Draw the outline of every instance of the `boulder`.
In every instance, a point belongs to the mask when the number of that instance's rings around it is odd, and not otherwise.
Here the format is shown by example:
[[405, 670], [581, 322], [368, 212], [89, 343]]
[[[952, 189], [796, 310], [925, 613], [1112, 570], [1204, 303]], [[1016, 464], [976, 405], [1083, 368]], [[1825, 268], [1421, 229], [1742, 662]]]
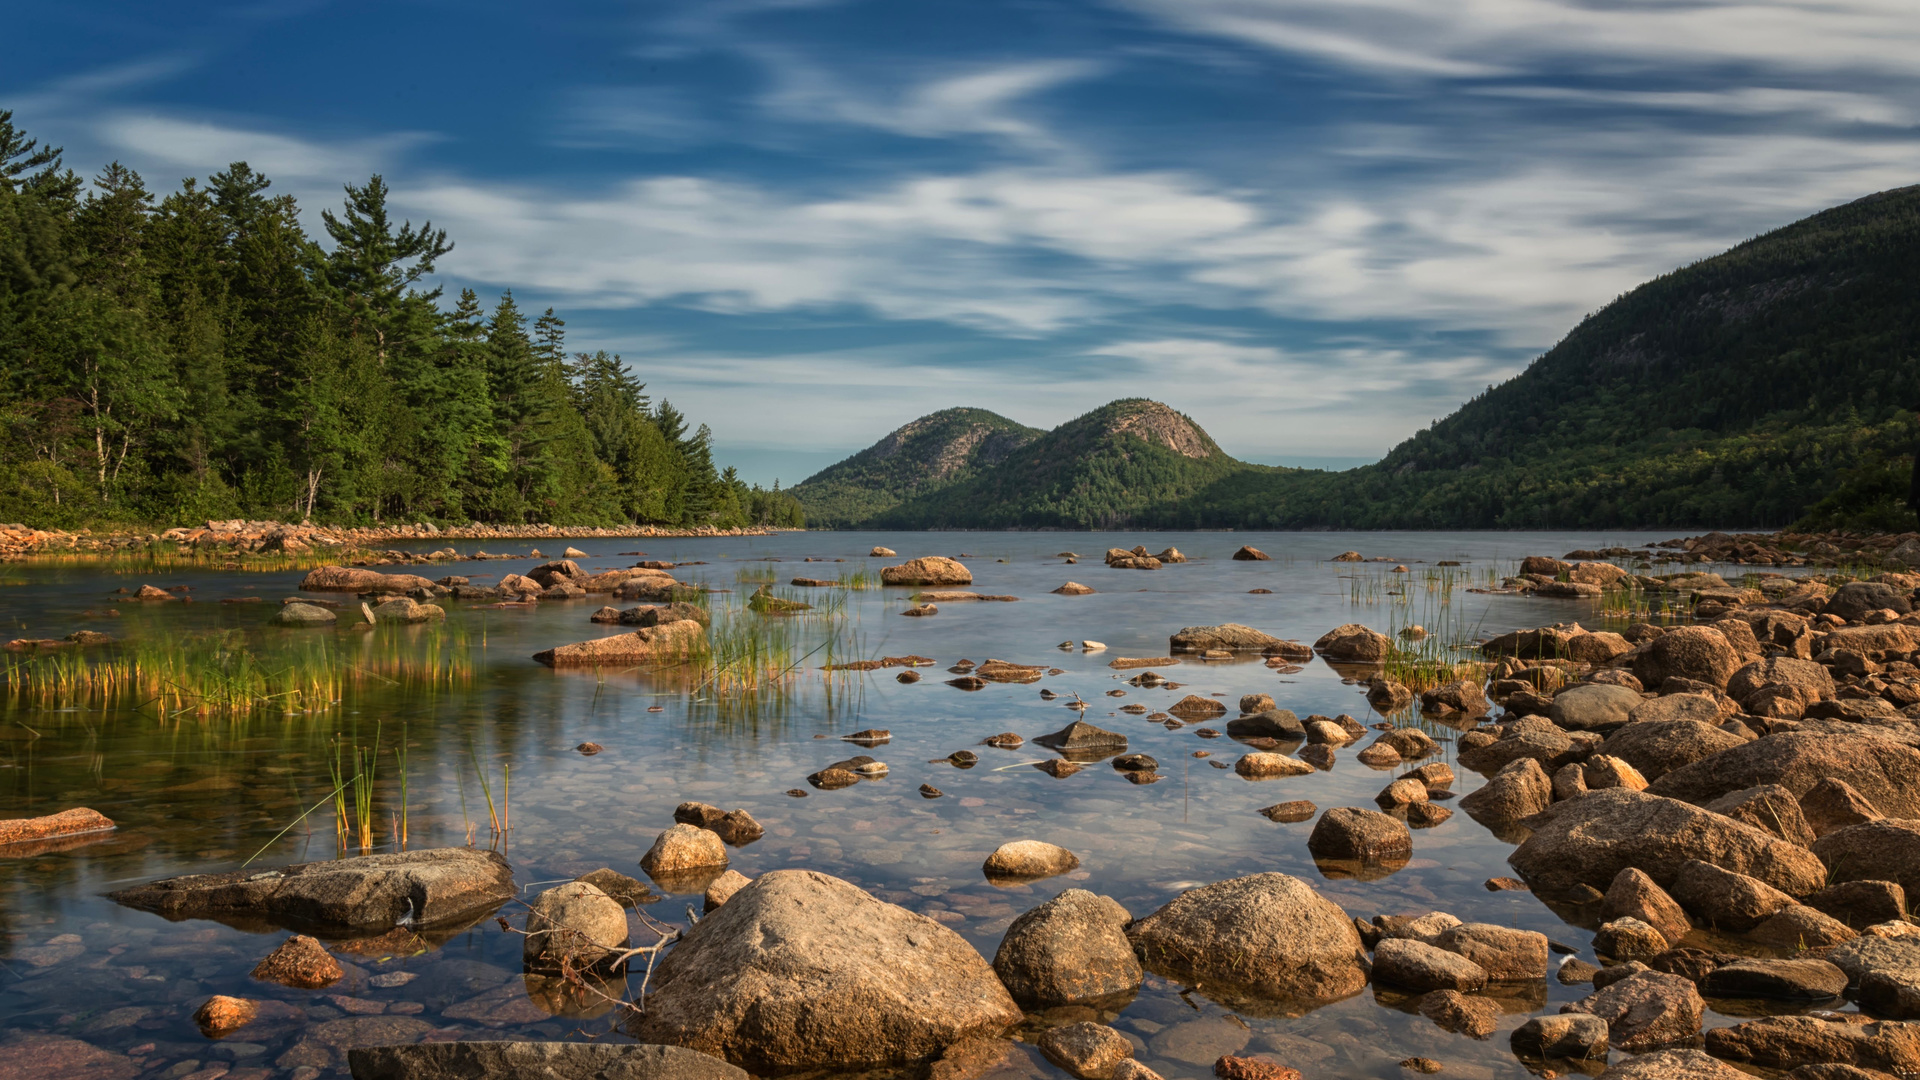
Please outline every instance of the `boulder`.
[[1566, 647], [1568, 658], [1578, 662], [1599, 665], [1607, 664], [1631, 651], [1633, 646], [1623, 636], [1610, 632], [1593, 632], [1574, 636], [1567, 641]]
[[[1650, 782], [1649, 790], [1662, 794], [1661, 778], [1708, 759], [1718, 760], [1717, 754], [1747, 745], [1742, 739], [1713, 725], [1690, 719], [1659, 721], [1633, 721], [1609, 735], [1600, 748], [1600, 753], [1626, 761]], [[1695, 801], [1703, 802], [1735, 788], [1723, 788]], [[1699, 767], [1704, 771], [1712, 768], [1711, 763]]]
[[1869, 611], [1891, 610], [1899, 614], [1906, 614], [1914, 610], [1908, 598], [1908, 590], [1901, 590], [1884, 583], [1865, 581], [1856, 581], [1840, 586], [1827, 600], [1821, 613], [1834, 615], [1848, 622], [1860, 622]]
[[1089, 1002], [1136, 991], [1142, 982], [1142, 970], [1124, 930], [1132, 917], [1117, 901], [1080, 889], [1070, 889], [1017, 917], [1001, 940], [992, 967], [1016, 1002], [1032, 1010]]
[[1546, 810], [1552, 803], [1552, 782], [1537, 760], [1529, 757], [1514, 759], [1479, 788], [1461, 799], [1461, 808], [1483, 824], [1514, 822]]
[[1465, 957], [1412, 939], [1396, 938], [1381, 940], [1374, 950], [1372, 977], [1375, 982], [1422, 991], [1446, 989], [1468, 991], [1481, 989], [1487, 981], [1486, 971]]
[[1788, 788], [1775, 784], [1767, 784], [1728, 793], [1705, 804], [1706, 809], [1773, 833], [1790, 842], [1806, 846], [1814, 842], [1815, 834], [1806, 821], [1799, 803]]
[[1635, 918], [1655, 928], [1669, 942], [1679, 942], [1691, 929], [1691, 923], [1684, 908], [1642, 870], [1628, 866], [1617, 874], [1606, 891], [1600, 911], [1600, 918], [1609, 921], [1625, 917]]
[[1168, 712], [1189, 721], [1208, 719], [1226, 715], [1227, 707], [1215, 698], [1191, 694], [1184, 697], [1167, 708]]
[[1368, 963], [1359, 936], [1347, 914], [1300, 879], [1277, 873], [1261, 873], [1188, 890], [1152, 914], [1131, 924], [1125, 931], [1146, 968], [1178, 980], [1204, 983], [1212, 994], [1223, 988], [1265, 999], [1323, 1002], [1346, 997], [1365, 987]]
[[1757, 716], [1780, 719], [1798, 719], [1811, 704], [1834, 697], [1835, 683], [1825, 666], [1803, 659], [1777, 656], [1754, 661], [1738, 669], [1729, 680], [1727, 692], [1746, 712]]
[[1035, 743], [1066, 754], [1085, 753], [1101, 754], [1125, 752], [1128, 743], [1125, 735], [1100, 728], [1084, 721], [1075, 721], [1058, 731], [1036, 737]]
[[1872, 802], [1846, 782], [1834, 777], [1828, 777], [1819, 781], [1801, 795], [1798, 804], [1811, 832], [1817, 837], [1856, 825], [1880, 819], [1884, 816]]
[[1457, 760], [1465, 767], [1487, 775], [1495, 774], [1517, 760], [1528, 759], [1535, 761], [1546, 770], [1556, 769], [1572, 761], [1584, 758], [1586, 754], [1566, 733], [1544, 718], [1528, 717], [1508, 726], [1506, 733], [1494, 741], [1462, 749]]
[[1600, 1080], [1751, 1080], [1751, 1075], [1726, 1065], [1699, 1050], [1685, 1049], [1670, 1049], [1629, 1058], [1606, 1069], [1600, 1076]]
[[1597, 955], [1621, 962], [1650, 959], [1669, 950], [1670, 942], [1658, 929], [1636, 918], [1624, 917], [1603, 924], [1597, 931], [1593, 940], [1593, 947]]
[[1699, 626], [1680, 626], [1672, 629], [1653, 640], [1647, 649], [1636, 657], [1633, 664], [1634, 673], [1645, 686], [1657, 686], [1669, 677], [1679, 677], [1723, 688], [1733, 673], [1742, 665], [1741, 657], [1718, 630]]
[[[1609, 1031], [1607, 1023], [1598, 1017], [1582, 1012], [1532, 1017], [1510, 1035], [1510, 1045], [1515, 1053], [1526, 1057], [1604, 1060], [1607, 1056]], [[1668, 1075], [1662, 1074], [1656, 1080], [1673, 1080]]]
[[284, 604], [271, 620], [274, 625], [300, 628], [335, 625], [338, 617], [332, 610], [318, 605], [295, 602]]
[[1796, 953], [1803, 950], [1817, 950], [1851, 940], [1857, 935], [1843, 923], [1811, 907], [1795, 904], [1782, 909], [1748, 932], [1747, 937], [1754, 942], [1783, 952]]
[[1081, 1080], [1111, 1080], [1119, 1063], [1132, 1057], [1135, 1047], [1123, 1034], [1108, 1026], [1087, 1021], [1079, 1021], [1044, 1030], [1035, 1042], [1035, 1046], [1048, 1061]]
[[847, 882], [808, 870], [775, 870], [762, 875], [693, 927], [655, 969], [645, 1011], [629, 1022], [631, 1033], [640, 1040], [692, 1047], [764, 1076], [814, 1069], [852, 1071], [926, 1061], [968, 1037], [995, 1036], [1021, 1019], [1020, 1011], [989, 966], [966, 941], [936, 921], [879, 900]]
[[1723, 710], [1720, 698], [1711, 693], [1691, 692], [1665, 692], [1662, 696], [1645, 700], [1627, 718], [1633, 723], [1666, 722], [1685, 720], [1717, 725], [1732, 710]]
[[1808, 1016], [1774, 1016], [1709, 1030], [1704, 1038], [1707, 1051], [1717, 1058], [1775, 1069], [1790, 1069], [1809, 1064], [1832, 1063], [1906, 1074], [1920, 1071], [1920, 1025], [1891, 1022], [1861, 1022], [1856, 1018], [1829, 1020]]
[[874, 546], [869, 553], [869, 557], [884, 558], [896, 557], [897, 552], [892, 549], [881, 546]]
[[523, 941], [523, 965], [526, 970], [539, 972], [582, 971], [606, 965], [628, 941], [628, 928], [625, 910], [621, 904], [593, 885], [575, 881], [544, 890], [530, 905]]
[[330, 985], [342, 978], [344, 971], [340, 964], [317, 939], [304, 935], [294, 935], [273, 950], [250, 973], [252, 978], [300, 989], [319, 989]]
[[543, 1080], [748, 1080], [747, 1073], [714, 1057], [684, 1048], [671, 1046], [577, 1042], [501, 1041], [437, 1042], [407, 1045], [355, 1047], [346, 1052], [353, 1080], [518, 1080], [537, 1077]]
[[1002, 844], [991, 853], [983, 864], [983, 872], [990, 879], [1032, 880], [1069, 872], [1079, 867], [1080, 861], [1071, 851], [1053, 844], [1031, 840], [1020, 840]]
[[[657, 882], [676, 891], [674, 882], [710, 870], [706, 877], [716, 876], [729, 862], [725, 844], [714, 832], [684, 823], [678, 823], [659, 834], [649, 849], [640, 860], [640, 865]], [[703, 880], [697, 884], [702, 891], [708, 882]]]
[[203, 1035], [210, 1039], [219, 1039], [251, 1022], [258, 1013], [258, 1003], [249, 999], [220, 995], [211, 997], [198, 1008], [193, 1015], [193, 1019]]
[[1484, 923], [1463, 923], [1443, 930], [1431, 941], [1436, 947], [1458, 954], [1472, 961], [1487, 973], [1488, 979], [1496, 981], [1512, 981], [1542, 979], [1546, 976], [1549, 959], [1549, 943], [1545, 934]]
[[1811, 853], [1761, 830], [1682, 802], [1624, 788], [1597, 791], [1562, 804], [1508, 858], [1536, 893], [1563, 897], [1582, 884], [1598, 889], [1608, 886], [1623, 868], [1638, 867], [1663, 888], [1671, 886], [1685, 863], [1697, 859], [1759, 879], [1791, 895], [1806, 895], [1824, 886], [1826, 870]]
[[1070, 581], [1051, 591], [1055, 594], [1073, 596], [1094, 594], [1096, 590], [1086, 585]]
[[1920, 642], [1914, 627], [1900, 623], [1842, 627], [1831, 631], [1820, 637], [1818, 647], [1822, 654], [1841, 651], [1850, 652], [1871, 661], [1880, 662], [1895, 656], [1904, 656], [1913, 653]]
[[1563, 1006], [1564, 1012], [1580, 1012], [1598, 1016], [1608, 1024], [1610, 1044], [1629, 1053], [1650, 1050], [1699, 1035], [1705, 1004], [1692, 981], [1680, 976], [1646, 970], [1618, 981], [1580, 1001]]
[[1619, 758], [1603, 754], [1595, 754], [1588, 758], [1583, 767], [1582, 783], [1589, 790], [1599, 790], [1616, 787], [1624, 787], [1636, 790], [1644, 790], [1648, 785], [1646, 779], [1630, 764]]
[[116, 828], [115, 822], [91, 808], [78, 807], [52, 814], [32, 817], [0, 819], [0, 847], [110, 831]]
[[1643, 702], [1640, 694], [1622, 686], [1594, 683], [1588, 683], [1571, 687], [1556, 694], [1548, 714], [1552, 721], [1565, 729], [1579, 731], [1602, 731], [1611, 730], [1627, 723], [1629, 714]]
[[442, 848], [297, 864], [273, 870], [247, 870], [167, 879], [110, 894], [120, 904], [152, 911], [172, 919], [204, 918], [314, 924], [331, 928], [388, 930], [410, 912], [415, 925], [423, 928], [467, 923], [489, 913], [514, 896], [511, 869], [501, 855], [464, 848]]
[[1332, 660], [1360, 663], [1380, 663], [1391, 654], [1392, 644], [1390, 639], [1360, 624], [1344, 624], [1322, 635], [1314, 644], [1315, 651]]
[[1821, 1000], [1840, 996], [1847, 989], [1848, 977], [1842, 970], [1827, 961], [1815, 958], [1796, 959], [1743, 959], [1717, 967], [1707, 974], [1702, 987], [1706, 994], [1725, 998], [1765, 998]]
[[881, 575], [882, 584], [898, 586], [956, 586], [973, 584], [972, 574], [962, 564], [950, 558], [930, 556], [911, 560], [901, 565], [882, 568]]
[[1236, 738], [1253, 738], [1260, 737], [1276, 739], [1295, 740], [1305, 739], [1305, 729], [1297, 716], [1289, 710], [1269, 708], [1263, 711], [1229, 720], [1225, 726], [1227, 735]]
[[1271, 558], [1265, 553], [1250, 546], [1243, 546], [1233, 553], [1231, 559], [1237, 561], [1267, 561]]
[[1174, 654], [1215, 650], [1242, 651], [1259, 651], [1281, 643], [1281, 639], [1244, 625], [1230, 623], [1212, 626], [1185, 627], [1169, 637], [1169, 651]]
[[405, 594], [422, 588], [432, 590], [435, 583], [423, 577], [404, 574], [384, 574], [370, 569], [334, 566], [324, 566], [313, 569], [303, 579], [299, 588], [308, 591], [327, 591], [350, 592], [362, 594], [375, 593]]
[[1672, 894], [1685, 908], [1710, 926], [1737, 932], [1748, 931], [1778, 912], [1795, 904], [1791, 896], [1750, 876], [1723, 869], [1708, 862], [1695, 860], [1683, 864], [1671, 885]]
[[1904, 924], [1907, 919], [1904, 886], [1892, 881], [1866, 879], [1845, 882], [1828, 887], [1805, 898], [1807, 905], [1818, 910], [1856, 930], [1884, 923]]
[[423, 623], [445, 618], [445, 610], [437, 605], [420, 603], [409, 597], [394, 597], [371, 608], [376, 622], [407, 624]]
[[1869, 820], [1832, 831], [1813, 842], [1812, 851], [1825, 865], [1833, 883], [1860, 881], [1890, 881], [1910, 892], [1920, 887], [1920, 821], [1900, 819]]
[[1343, 807], [1329, 809], [1323, 813], [1309, 836], [1307, 848], [1318, 859], [1370, 862], [1408, 857], [1411, 853], [1412, 846], [1410, 833], [1405, 823], [1379, 811], [1360, 808]]
[[[1653, 779], [1649, 792], [1703, 804], [1727, 793], [1765, 784], [1779, 784], [1803, 798], [1819, 782], [1830, 777], [1844, 782], [1871, 801], [1878, 811], [1895, 817], [1920, 818], [1920, 749], [1876, 735], [1820, 732], [1782, 732], [1728, 747], [1714, 756]], [[1809, 823], [1817, 834], [1820, 828], [1809, 816]]]
[[710, 913], [722, 905], [736, 893], [753, 880], [733, 869], [728, 869], [712, 881], [707, 887], [702, 898], [702, 913]]
[[[1419, 1012], [1443, 1030], [1477, 1039], [1485, 1039], [1495, 1030], [1500, 1012], [1499, 1006], [1489, 998], [1468, 995], [1452, 990], [1438, 990], [1427, 993], [1420, 998], [1417, 1007]], [[1604, 1023], [1600, 1026], [1604, 1045]]]
[[581, 667], [628, 666], [655, 661], [677, 661], [693, 654], [705, 642], [706, 628], [694, 620], [682, 620], [622, 634], [557, 647], [534, 655], [533, 660], [551, 667]]

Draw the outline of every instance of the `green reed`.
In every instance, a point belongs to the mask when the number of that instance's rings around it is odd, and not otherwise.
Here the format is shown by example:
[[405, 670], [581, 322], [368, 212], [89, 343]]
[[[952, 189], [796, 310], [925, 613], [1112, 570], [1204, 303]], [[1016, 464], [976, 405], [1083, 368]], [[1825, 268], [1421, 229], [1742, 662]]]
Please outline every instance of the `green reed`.
[[84, 566], [128, 573], [147, 573], [215, 568], [265, 572], [278, 572], [313, 569], [320, 566], [339, 565], [373, 555], [372, 549], [350, 548], [318, 548], [305, 552], [247, 552], [213, 546], [198, 548], [169, 541], [160, 541], [101, 551], [57, 550], [11, 557], [9, 561], [30, 565], [65, 566]]
[[781, 577], [779, 570], [769, 564], [765, 566], [742, 566], [736, 571], [735, 580], [737, 584], [773, 584], [778, 582]]

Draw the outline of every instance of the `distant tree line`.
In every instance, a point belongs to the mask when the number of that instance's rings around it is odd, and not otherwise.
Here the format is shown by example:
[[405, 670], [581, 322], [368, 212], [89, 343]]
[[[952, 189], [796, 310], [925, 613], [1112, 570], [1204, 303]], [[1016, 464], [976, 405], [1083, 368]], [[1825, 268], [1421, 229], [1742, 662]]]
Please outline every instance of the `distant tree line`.
[[507, 291], [488, 310], [469, 288], [447, 309], [426, 279], [453, 246], [443, 229], [392, 222], [383, 178], [347, 186], [343, 207], [323, 212], [324, 243], [305, 234], [292, 196], [270, 194], [270, 181], [243, 162], [158, 198], [130, 168], [110, 163], [89, 185], [0, 111], [0, 520], [68, 527], [247, 517], [353, 524], [410, 521], [562, 524], [801, 525], [801, 505], [784, 492], [751, 486], [713, 463], [710, 430], [648, 394], [617, 355], [565, 351], [564, 322], [551, 308], [531, 320]]

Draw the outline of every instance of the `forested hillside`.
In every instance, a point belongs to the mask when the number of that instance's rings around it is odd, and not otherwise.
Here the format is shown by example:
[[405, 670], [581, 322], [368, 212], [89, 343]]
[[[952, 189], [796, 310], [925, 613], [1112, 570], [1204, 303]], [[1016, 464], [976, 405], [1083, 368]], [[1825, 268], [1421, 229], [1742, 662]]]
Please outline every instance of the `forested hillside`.
[[1183, 464], [1137, 439], [1087, 438], [1075, 420], [971, 481], [882, 514], [874, 522], [951, 527], [1152, 525], [1225, 528], [1601, 528], [1803, 524], [1810, 527], [1912, 528], [1912, 515], [1903, 505], [1916, 437], [1914, 406], [1920, 406], [1920, 186], [1879, 194], [1827, 211], [1645, 284], [1589, 317], [1520, 375], [1480, 395], [1370, 466], [1338, 473], [1253, 467], [1223, 458]]
[[899, 428], [869, 448], [813, 476], [791, 489], [806, 507], [811, 524], [836, 528], [870, 521], [908, 499], [928, 496], [973, 478], [981, 470], [1001, 463], [1015, 450], [1044, 434], [989, 411], [975, 408], [952, 408], [925, 416]]
[[486, 304], [470, 290], [447, 303], [429, 277], [454, 245], [441, 229], [391, 220], [382, 178], [347, 186], [343, 207], [323, 212], [324, 238], [307, 236], [294, 201], [243, 162], [162, 195], [117, 162], [86, 181], [0, 113], [0, 520], [59, 526], [169, 523], [238, 516], [350, 524], [389, 521], [686, 525], [801, 524], [800, 505], [784, 493], [760, 491], [714, 465], [706, 424], [695, 426], [664, 400], [652, 403], [617, 355], [566, 352], [564, 322], [554, 311], [522, 312], [509, 292]]

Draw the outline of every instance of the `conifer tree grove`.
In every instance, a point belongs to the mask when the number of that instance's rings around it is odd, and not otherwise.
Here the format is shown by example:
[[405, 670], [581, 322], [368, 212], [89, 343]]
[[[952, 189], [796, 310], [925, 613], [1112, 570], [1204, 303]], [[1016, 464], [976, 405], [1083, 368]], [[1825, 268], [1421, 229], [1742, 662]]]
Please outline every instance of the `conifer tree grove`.
[[787, 494], [749, 486], [713, 463], [710, 432], [662, 400], [656, 405], [617, 354], [567, 354], [565, 322], [552, 308], [532, 319], [507, 291], [489, 306], [470, 289], [445, 299], [431, 277], [455, 243], [430, 223], [395, 222], [382, 176], [347, 185], [341, 207], [322, 211], [323, 238], [305, 234], [295, 202], [243, 162], [162, 195], [117, 161], [88, 181], [64, 166], [62, 150], [33, 139], [0, 109], [0, 519], [53, 527], [166, 525], [239, 517], [341, 524], [400, 522], [593, 525], [801, 525], [800, 504]]

